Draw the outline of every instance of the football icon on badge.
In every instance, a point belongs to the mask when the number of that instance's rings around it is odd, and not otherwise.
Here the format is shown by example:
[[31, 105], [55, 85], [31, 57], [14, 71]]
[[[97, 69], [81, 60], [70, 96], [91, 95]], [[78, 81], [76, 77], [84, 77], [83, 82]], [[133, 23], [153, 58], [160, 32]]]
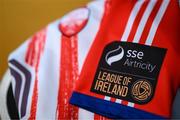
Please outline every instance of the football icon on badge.
[[152, 85], [146, 80], [139, 80], [135, 82], [132, 86], [132, 97], [137, 101], [144, 102], [150, 99], [152, 95]]

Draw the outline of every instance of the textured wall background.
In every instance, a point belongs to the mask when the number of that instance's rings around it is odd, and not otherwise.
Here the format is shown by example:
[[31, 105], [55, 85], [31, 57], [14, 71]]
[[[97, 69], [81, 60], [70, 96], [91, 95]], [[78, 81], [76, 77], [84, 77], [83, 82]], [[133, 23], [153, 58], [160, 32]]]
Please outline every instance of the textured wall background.
[[7, 67], [7, 58], [10, 52], [11, 52], [16, 48], [25, 40], [40, 29], [45, 26], [49, 23], [59, 18], [68, 12], [78, 7], [84, 6], [89, 0], [0, 0], [0, 78], [1, 80], [3, 74], [5, 71]]

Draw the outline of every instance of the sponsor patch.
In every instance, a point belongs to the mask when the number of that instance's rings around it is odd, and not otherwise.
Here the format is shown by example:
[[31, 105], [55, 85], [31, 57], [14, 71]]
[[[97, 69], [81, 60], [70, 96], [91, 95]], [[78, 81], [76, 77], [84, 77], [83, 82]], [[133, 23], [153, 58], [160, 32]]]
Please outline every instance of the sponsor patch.
[[145, 104], [149, 102], [152, 98], [154, 94], [159, 74], [167, 49], [144, 45], [135, 43], [115, 41], [107, 45], [104, 49], [98, 66], [96, 72], [91, 88], [91, 92], [120, 99], [139, 104]]

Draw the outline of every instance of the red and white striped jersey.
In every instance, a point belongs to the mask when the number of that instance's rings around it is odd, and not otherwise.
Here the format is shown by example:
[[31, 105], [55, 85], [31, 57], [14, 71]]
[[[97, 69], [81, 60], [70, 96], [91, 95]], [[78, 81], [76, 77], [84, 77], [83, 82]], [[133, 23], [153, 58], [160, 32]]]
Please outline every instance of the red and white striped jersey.
[[173, 101], [180, 84], [180, 78], [179, 74], [180, 68], [180, 52], [179, 45], [180, 33], [179, 35], [180, 27], [180, 12], [179, 5], [177, 0], [133, 0], [129, 1], [119, 0], [111, 0], [106, 2], [105, 12], [98, 32], [85, 61], [76, 87], [70, 100], [71, 104], [78, 106], [113, 119], [118, 119], [122, 118], [129, 119], [134, 118], [138, 119], [143, 118], [153, 119], [154, 118], [159, 119], [166, 118], [170, 118]]
[[7, 77], [2, 81], [0, 93], [2, 107], [0, 111], [2, 119], [18, 118], [25, 119], [95, 119], [103, 119], [105, 118], [80, 108], [74, 106], [69, 104], [69, 100], [73, 90], [77, 82], [79, 75], [88, 52], [94, 40], [99, 29], [100, 24], [102, 17], [104, 13], [104, 0], [97, 0], [99, 1], [94, 1], [81, 8], [75, 10], [66, 15], [61, 19], [57, 20], [35, 34], [31, 37], [10, 55], [8, 60], [9, 62], [9, 79]]
[[22, 119], [89, 119], [104, 120], [110, 118], [169, 118], [171, 114], [171, 108], [173, 99], [180, 82], [180, 77], [178, 73], [180, 69], [179, 59], [180, 55], [180, 50], [178, 46], [179, 33], [180, 29], [180, 12], [177, 0], [108, 0], [97, 0], [88, 4], [84, 7], [75, 10], [66, 15], [62, 18], [50, 24], [43, 29], [36, 33], [11, 54], [8, 59], [9, 65], [9, 69], [8, 78], [3, 79], [0, 89], [0, 103], [3, 107], [0, 110], [1, 117], [5, 119], [21, 118]]

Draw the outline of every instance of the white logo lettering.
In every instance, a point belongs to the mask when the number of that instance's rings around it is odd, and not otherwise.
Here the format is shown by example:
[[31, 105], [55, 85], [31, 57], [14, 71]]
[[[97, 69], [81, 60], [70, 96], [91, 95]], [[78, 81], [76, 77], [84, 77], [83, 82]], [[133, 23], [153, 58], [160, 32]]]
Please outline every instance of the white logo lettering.
[[139, 52], [135, 50], [128, 50], [127, 53], [127, 57], [128, 57], [134, 58], [143, 59], [144, 53], [141, 51]]
[[[112, 63], [119, 61], [123, 58], [124, 54], [124, 49], [120, 46], [118, 46], [118, 48], [107, 53], [105, 59], [107, 63], [107, 64], [111, 66]], [[116, 53], [117, 52], [121, 52], [117, 54], [113, 56], [111, 55]]]

